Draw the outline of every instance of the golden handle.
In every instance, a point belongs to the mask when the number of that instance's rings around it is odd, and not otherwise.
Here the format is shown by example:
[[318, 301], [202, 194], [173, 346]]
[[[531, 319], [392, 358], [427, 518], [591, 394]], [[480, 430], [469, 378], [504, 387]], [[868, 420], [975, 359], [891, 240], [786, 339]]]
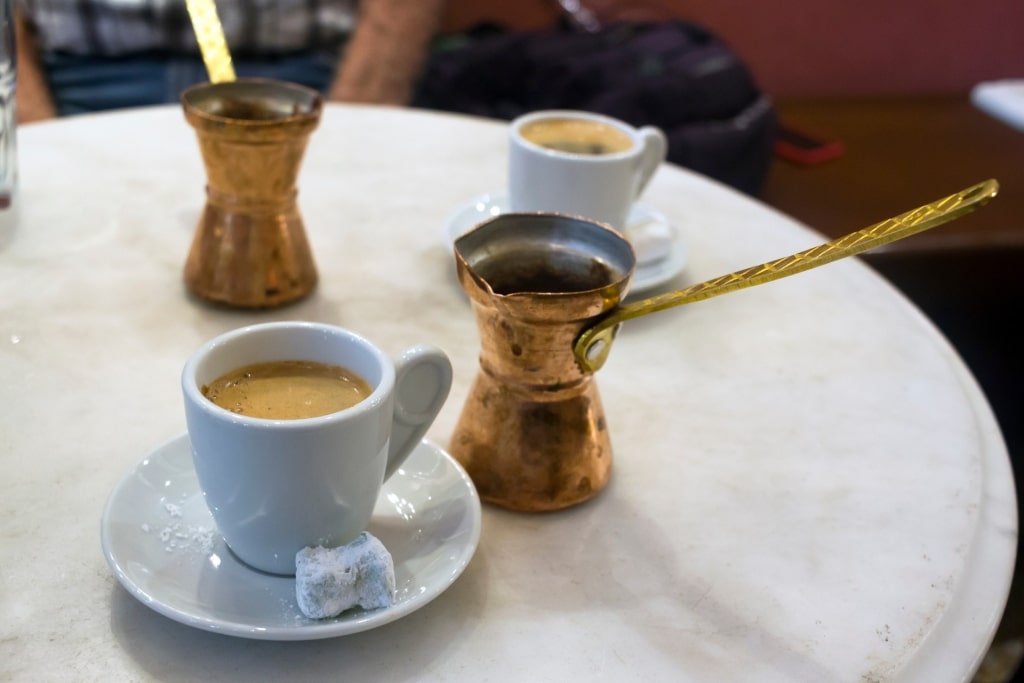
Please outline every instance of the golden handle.
[[626, 320], [776, 280], [881, 246], [951, 221], [980, 207], [998, 193], [997, 180], [991, 179], [951, 195], [823, 244], [801, 252], [700, 283], [686, 288], [615, 308], [605, 317], [581, 333], [574, 345], [574, 355], [584, 372], [593, 372], [602, 367], [607, 358], [619, 325]]
[[186, 0], [187, 9], [209, 78], [212, 83], [235, 81], [235, 73], [223, 30], [216, 8], [214, 0]]

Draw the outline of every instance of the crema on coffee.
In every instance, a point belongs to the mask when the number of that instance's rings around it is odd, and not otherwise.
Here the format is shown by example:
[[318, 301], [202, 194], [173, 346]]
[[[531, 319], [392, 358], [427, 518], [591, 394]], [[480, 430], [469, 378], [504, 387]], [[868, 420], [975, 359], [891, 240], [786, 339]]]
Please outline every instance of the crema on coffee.
[[633, 139], [627, 134], [615, 127], [601, 122], [587, 119], [563, 118], [551, 118], [530, 122], [520, 128], [520, 135], [525, 139], [537, 145], [553, 150], [577, 154], [592, 155], [614, 154], [630, 150], [633, 146]]
[[224, 374], [201, 388], [203, 395], [223, 409], [251, 417], [285, 420], [317, 417], [349, 408], [370, 395], [372, 390], [368, 383], [354, 372], [341, 366], [301, 360], [284, 360], [247, 365]]

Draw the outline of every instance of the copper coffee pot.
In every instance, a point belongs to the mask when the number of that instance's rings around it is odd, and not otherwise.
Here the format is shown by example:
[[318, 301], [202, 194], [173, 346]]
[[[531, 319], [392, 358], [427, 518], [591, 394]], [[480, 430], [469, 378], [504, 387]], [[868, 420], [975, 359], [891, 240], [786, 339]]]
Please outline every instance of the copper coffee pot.
[[514, 509], [537, 511], [563, 508], [586, 500], [605, 487], [610, 475], [612, 452], [601, 401], [591, 372], [584, 372], [573, 358], [573, 342], [584, 327], [615, 308], [626, 294], [635, 265], [634, 249], [618, 232], [594, 222], [564, 216], [537, 214], [505, 214], [458, 238], [455, 244], [458, 279], [472, 301], [481, 340], [480, 368], [453, 436], [450, 449], [471, 476], [483, 500]]
[[242, 79], [197, 85], [186, 90], [181, 97], [186, 119], [196, 132], [207, 176], [207, 198], [185, 266], [184, 278], [187, 289], [197, 296], [219, 304], [248, 308], [275, 307], [303, 298], [315, 288], [318, 274], [297, 203], [296, 181], [309, 137], [319, 123], [323, 100], [317, 91], [292, 83], [260, 79]]
[[471, 476], [483, 500], [508, 508], [527, 511], [555, 510], [583, 502], [598, 493], [609, 480], [612, 461], [609, 428], [592, 374], [604, 364], [619, 326], [625, 320], [789, 276], [926, 230], [968, 213], [995, 196], [999, 184], [990, 180], [812, 249], [642, 301], [622, 304], [635, 266], [635, 256], [627, 240], [612, 229], [589, 220], [553, 214], [506, 214], [486, 221], [454, 241], [458, 280], [471, 299], [481, 340], [480, 369], [464, 405], [450, 444], [450, 451]]

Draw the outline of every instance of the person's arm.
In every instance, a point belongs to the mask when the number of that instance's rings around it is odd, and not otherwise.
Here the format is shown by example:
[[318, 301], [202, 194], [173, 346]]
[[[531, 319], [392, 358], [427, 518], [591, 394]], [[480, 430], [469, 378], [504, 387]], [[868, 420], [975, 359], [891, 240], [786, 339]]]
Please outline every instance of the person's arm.
[[355, 30], [347, 46], [338, 75], [329, 93], [329, 99], [339, 101], [402, 105], [407, 105], [411, 99], [415, 82], [423, 67], [431, 40], [439, 29], [444, 0], [362, 0]]
[[16, 16], [17, 65], [16, 110], [19, 123], [23, 123], [54, 118], [57, 114], [53, 99], [45, 78], [39, 56], [38, 46], [35, 36], [19, 10]]

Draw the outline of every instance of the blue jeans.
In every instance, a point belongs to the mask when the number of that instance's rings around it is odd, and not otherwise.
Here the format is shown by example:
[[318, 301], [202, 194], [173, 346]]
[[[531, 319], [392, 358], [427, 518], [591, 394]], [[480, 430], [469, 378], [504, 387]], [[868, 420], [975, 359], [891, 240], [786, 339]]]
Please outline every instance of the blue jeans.
[[[181, 92], [189, 86], [209, 80], [200, 57], [154, 54], [112, 58], [101, 58], [53, 53], [44, 55], [43, 65], [59, 116], [179, 102]], [[313, 88], [325, 94], [333, 81], [337, 65], [337, 55], [330, 52], [296, 54], [273, 58], [235, 60], [234, 64], [237, 77], [258, 77], [289, 81]]]

